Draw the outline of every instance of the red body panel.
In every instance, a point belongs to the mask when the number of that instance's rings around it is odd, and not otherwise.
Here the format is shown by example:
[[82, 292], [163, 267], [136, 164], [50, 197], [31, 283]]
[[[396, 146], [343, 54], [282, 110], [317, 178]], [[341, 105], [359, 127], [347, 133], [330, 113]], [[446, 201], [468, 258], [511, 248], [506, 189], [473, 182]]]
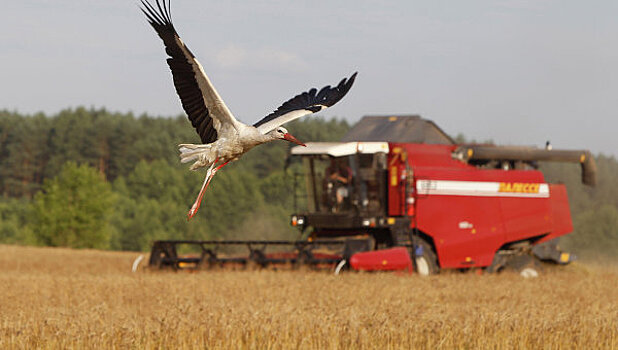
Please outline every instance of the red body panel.
[[350, 263], [353, 269], [364, 271], [388, 271], [407, 270], [411, 273], [413, 269], [412, 261], [409, 253], [407, 249], [403, 247], [397, 247], [389, 249], [372, 251], [357, 253], [351, 256]]
[[485, 266], [490, 265], [496, 250], [505, 243], [505, 232], [500, 208], [495, 199], [453, 196], [446, 197], [432, 196], [417, 199], [417, 225], [420, 230], [432, 236], [441, 267], [454, 267]]
[[550, 198], [552, 214], [552, 220], [553, 228], [551, 234], [543, 238], [540, 242], [544, 242], [569, 233], [573, 231], [573, 227], [567, 193], [565, 185], [559, 184], [550, 184]]
[[551, 219], [551, 206], [549, 198], [499, 198], [500, 206], [506, 234], [506, 242], [512, 242], [521, 240], [532, 237], [551, 233], [553, 227]]
[[457, 268], [490, 265], [497, 250], [507, 243], [533, 238], [543, 237], [542, 241], [572, 232], [572, 224], [564, 185], [546, 185], [542, 172], [535, 170], [509, 170], [477, 168], [455, 159], [451, 155], [456, 146], [449, 145], [405, 144], [391, 143], [388, 161], [388, 215], [393, 216], [404, 216], [406, 207], [405, 177], [406, 167], [413, 172], [414, 190], [408, 193], [408, 215], [414, 214], [413, 226], [433, 238], [441, 268]]

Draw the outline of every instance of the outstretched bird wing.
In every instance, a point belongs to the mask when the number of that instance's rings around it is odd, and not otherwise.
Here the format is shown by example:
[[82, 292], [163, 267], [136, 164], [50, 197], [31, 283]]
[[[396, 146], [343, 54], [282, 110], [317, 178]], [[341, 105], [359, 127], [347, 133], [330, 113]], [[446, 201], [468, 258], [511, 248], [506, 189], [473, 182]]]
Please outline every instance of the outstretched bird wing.
[[169, 1], [162, 0], [162, 4], [156, 0], [156, 8], [146, 0], [141, 0], [143, 6], [141, 10], [147, 17], [149, 22], [163, 41], [167, 54], [171, 57], [166, 60], [172, 72], [174, 85], [179, 96], [184, 110], [200, 137], [203, 143], [211, 143], [218, 139], [218, 133], [222, 133], [222, 126], [228, 124], [233, 127], [238, 123], [221, 98], [205, 73], [202, 66], [181, 39], [175, 29], [171, 21]]
[[353, 85], [357, 72], [356, 72], [349, 78], [345, 78], [335, 87], [327, 86], [323, 88], [318, 92], [315, 88], [296, 96], [284, 103], [273, 112], [262, 119], [253, 125], [262, 133], [265, 134], [283, 124], [306, 115], [312, 114], [332, 106], [344, 97]]

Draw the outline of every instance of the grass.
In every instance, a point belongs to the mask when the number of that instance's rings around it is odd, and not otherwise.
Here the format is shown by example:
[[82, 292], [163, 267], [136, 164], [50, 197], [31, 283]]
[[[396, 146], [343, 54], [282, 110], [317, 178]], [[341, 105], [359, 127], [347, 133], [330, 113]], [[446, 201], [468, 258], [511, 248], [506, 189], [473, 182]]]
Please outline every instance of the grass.
[[211, 348], [266, 349], [364, 349], [426, 348], [431, 349], [509, 349], [618, 348], [618, 268], [578, 264], [546, 270], [538, 279], [524, 279], [515, 274], [479, 275], [468, 273], [450, 273], [424, 278], [416, 275], [353, 273], [337, 276], [323, 272], [221, 271], [190, 273], [130, 271], [131, 264], [138, 253], [127, 253], [7, 246], [0, 246], [0, 349], [108, 348], [187, 349]]

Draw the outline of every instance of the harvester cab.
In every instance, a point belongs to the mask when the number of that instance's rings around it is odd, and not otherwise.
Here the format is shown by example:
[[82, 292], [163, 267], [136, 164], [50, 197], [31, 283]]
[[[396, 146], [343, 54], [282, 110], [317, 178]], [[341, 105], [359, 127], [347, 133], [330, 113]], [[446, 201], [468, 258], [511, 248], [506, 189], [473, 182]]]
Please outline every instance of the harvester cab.
[[302, 160], [302, 180], [297, 182], [294, 201], [297, 214], [292, 216], [292, 223], [302, 229], [310, 225], [328, 237], [328, 230], [333, 237], [347, 234], [358, 235], [357, 228], [364, 226], [375, 226], [376, 221], [384, 217], [386, 210], [384, 201], [386, 186], [387, 156], [389, 152], [388, 142], [344, 142], [342, 143], [307, 143], [307, 147], [292, 149], [292, 156], [299, 156]]
[[319, 142], [307, 143], [307, 147], [293, 147], [289, 158], [300, 160], [303, 170], [295, 174], [294, 209], [290, 223], [303, 231], [310, 228], [309, 238], [357, 237], [369, 239], [373, 249], [401, 246], [412, 247], [416, 193], [413, 169], [408, 159], [408, 149], [401, 146], [411, 144], [454, 145], [454, 141], [434, 123], [416, 116], [392, 116], [388, 117], [365, 117], [339, 142]]

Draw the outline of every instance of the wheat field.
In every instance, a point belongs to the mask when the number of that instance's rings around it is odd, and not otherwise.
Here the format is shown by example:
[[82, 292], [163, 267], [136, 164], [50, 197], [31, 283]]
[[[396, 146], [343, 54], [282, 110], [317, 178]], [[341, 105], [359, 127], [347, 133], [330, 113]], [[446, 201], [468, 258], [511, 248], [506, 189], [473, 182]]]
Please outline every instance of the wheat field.
[[246, 271], [154, 272], [143, 269], [135, 273], [130, 272], [132, 262], [140, 253], [126, 253], [10, 246], [0, 246], [0, 349], [83, 349], [87, 348], [138, 349], [398, 349], [581, 349], [618, 348], [618, 271], [615, 267], [589, 266], [581, 263], [559, 268], [546, 269], [538, 279], [524, 279], [517, 274], [481, 275], [470, 273], [449, 273], [427, 277], [389, 273], [352, 273], [336, 276], [326, 272], [296, 271]]

